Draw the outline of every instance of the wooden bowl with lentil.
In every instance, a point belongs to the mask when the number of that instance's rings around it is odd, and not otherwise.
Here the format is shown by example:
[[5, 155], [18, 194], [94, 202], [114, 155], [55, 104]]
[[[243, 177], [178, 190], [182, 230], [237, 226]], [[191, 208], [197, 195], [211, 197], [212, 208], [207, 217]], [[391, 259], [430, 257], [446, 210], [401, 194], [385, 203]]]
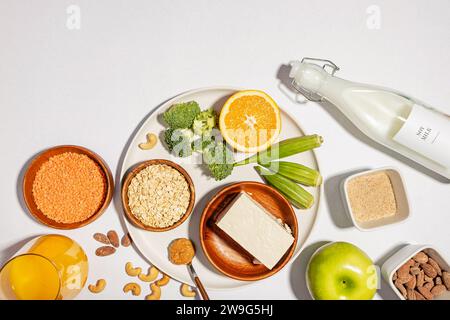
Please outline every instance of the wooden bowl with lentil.
[[123, 182], [121, 195], [124, 212], [129, 221], [138, 227], [148, 231], [158, 232], [162, 232], [174, 229], [186, 221], [189, 216], [192, 212], [195, 202], [195, 191], [193, 181], [187, 172], [179, 165], [169, 160], [161, 159], [154, 159], [140, 163], [135, 166], [127, 173]]
[[88, 149], [78, 146], [68, 145], [54, 147], [46, 150], [37, 155], [30, 163], [27, 168], [23, 179], [22, 190], [24, 202], [32, 216], [43, 224], [56, 229], [73, 229], [82, 227], [94, 221], [103, 214], [110, 203], [114, 192], [114, 184], [112, 174], [108, 166], [100, 156]]

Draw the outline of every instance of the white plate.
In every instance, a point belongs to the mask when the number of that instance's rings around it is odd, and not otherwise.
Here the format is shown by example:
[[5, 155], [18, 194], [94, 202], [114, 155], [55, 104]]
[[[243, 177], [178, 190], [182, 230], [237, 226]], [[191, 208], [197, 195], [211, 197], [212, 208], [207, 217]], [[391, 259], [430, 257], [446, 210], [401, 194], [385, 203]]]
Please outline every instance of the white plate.
[[[133, 138], [125, 156], [121, 171], [122, 179], [129, 168], [142, 161], [157, 158], [168, 159], [178, 163], [183, 166], [192, 178], [195, 185], [196, 195], [196, 203], [192, 214], [183, 224], [173, 230], [165, 232], [151, 232], [140, 229], [131, 224], [125, 219], [128, 230], [136, 246], [149, 261], [149, 262], [174, 279], [186, 283], [193, 284], [186, 267], [174, 265], [168, 261], [167, 248], [172, 239], [187, 237], [194, 241], [197, 251], [193, 264], [204, 285], [209, 289], [228, 289], [246, 285], [252, 283], [235, 280], [227, 277], [216, 271], [206, 258], [202, 250], [199, 238], [199, 222], [204, 206], [215, 193], [225, 185], [242, 180], [262, 181], [251, 165], [236, 167], [230, 177], [218, 182], [205, 175], [200, 163], [201, 157], [189, 158], [178, 158], [171, 155], [160, 141], [153, 150], [145, 151], [138, 148], [138, 144], [146, 141], [146, 134], [150, 132], [160, 135], [165, 128], [161, 120], [161, 114], [174, 103], [196, 100], [203, 110], [212, 106], [218, 111], [228, 97], [240, 89], [229, 87], [213, 87], [195, 90], [184, 93], [166, 102], [150, 114]], [[299, 226], [299, 237], [292, 261], [298, 256], [312, 229], [317, 215], [321, 192], [321, 188], [307, 188], [313, 195], [316, 203], [308, 210], [296, 210]], [[302, 128], [283, 110], [281, 114], [282, 127], [279, 140], [303, 135]], [[289, 160], [301, 163], [312, 168], [318, 169], [318, 163], [313, 150], [288, 158]], [[236, 159], [242, 158], [244, 154], [237, 154]]]

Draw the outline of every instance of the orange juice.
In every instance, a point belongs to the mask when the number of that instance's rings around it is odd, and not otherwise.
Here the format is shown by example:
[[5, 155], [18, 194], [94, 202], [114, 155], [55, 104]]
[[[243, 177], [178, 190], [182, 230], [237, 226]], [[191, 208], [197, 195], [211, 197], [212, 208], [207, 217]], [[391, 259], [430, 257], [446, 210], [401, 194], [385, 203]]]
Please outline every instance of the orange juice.
[[11, 291], [10, 294], [17, 299], [24, 300], [56, 299], [58, 296], [60, 288], [60, 283], [59, 274], [55, 266], [47, 259], [41, 256], [30, 254], [24, 254], [16, 257], [7, 264], [2, 272], [2, 286], [10, 287]]
[[67, 237], [60, 235], [47, 235], [36, 238], [23, 248], [23, 254], [18, 255], [9, 261], [1, 271], [0, 278], [1, 298], [14, 299], [70, 299], [74, 297], [79, 293], [86, 283], [88, 272], [88, 263], [86, 255], [82, 248], [74, 241]]

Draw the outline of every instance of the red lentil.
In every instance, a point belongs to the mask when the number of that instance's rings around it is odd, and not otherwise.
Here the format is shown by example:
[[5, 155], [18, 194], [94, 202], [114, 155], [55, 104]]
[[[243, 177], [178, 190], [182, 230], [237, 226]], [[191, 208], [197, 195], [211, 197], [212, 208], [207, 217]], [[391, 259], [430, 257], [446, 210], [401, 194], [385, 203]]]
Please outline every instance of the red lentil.
[[33, 194], [34, 200], [38, 208], [49, 218], [57, 222], [64, 223], [71, 223], [83, 221], [87, 219], [95, 213], [101, 206], [105, 197], [106, 187], [106, 183], [104, 175], [101, 169], [95, 161], [85, 155], [69, 152], [52, 157], [40, 167], [33, 183]]

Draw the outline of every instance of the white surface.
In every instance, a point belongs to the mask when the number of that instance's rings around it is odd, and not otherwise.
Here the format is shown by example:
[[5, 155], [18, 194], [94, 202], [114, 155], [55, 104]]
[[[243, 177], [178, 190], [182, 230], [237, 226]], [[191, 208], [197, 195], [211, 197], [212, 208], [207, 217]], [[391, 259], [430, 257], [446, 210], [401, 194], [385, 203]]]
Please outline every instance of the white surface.
[[[193, 264], [203, 283], [207, 288], [226, 289], [248, 285], [249, 283], [228, 278], [216, 270], [209, 262], [201, 249], [199, 234], [199, 223], [204, 208], [213, 195], [223, 187], [231, 183], [241, 181], [263, 181], [251, 165], [239, 167], [233, 170], [233, 174], [221, 181], [217, 182], [206, 174], [201, 165], [202, 161], [200, 155], [196, 154], [186, 158], [179, 158], [171, 156], [163, 144], [159, 143], [149, 151], [142, 151], [138, 146], [142, 141], [146, 141], [146, 136], [150, 131], [161, 137], [165, 127], [160, 121], [162, 113], [175, 103], [192, 101], [197, 101], [202, 109], [213, 108], [219, 113], [225, 100], [239, 89], [229, 87], [212, 87], [201, 89], [193, 90], [177, 96], [163, 104], [145, 120], [132, 139], [123, 161], [120, 177], [124, 177], [126, 172], [133, 166], [143, 161], [151, 159], [169, 159], [182, 165], [187, 171], [193, 180], [196, 194], [196, 203], [190, 217], [180, 226], [167, 232], [160, 233], [149, 232], [136, 227], [125, 220], [128, 229], [139, 250], [150, 262], [175, 279], [194, 285], [186, 267], [173, 265], [167, 258], [167, 248], [172, 240], [179, 238], [190, 238], [194, 242], [197, 252]], [[313, 228], [321, 199], [321, 188], [311, 188], [306, 188], [314, 197], [316, 201], [310, 209], [306, 210], [295, 209], [298, 219], [298, 241], [294, 254], [296, 258], [305, 243]], [[303, 131], [299, 126], [286, 112], [281, 111], [281, 119], [283, 127], [280, 133], [279, 139], [285, 139], [303, 135]], [[314, 169], [320, 170], [313, 150], [287, 158], [288, 160], [301, 163]], [[235, 160], [242, 160], [247, 156], [243, 153], [235, 153]]]
[[[450, 72], [450, 25], [448, 0], [436, 0], [431, 3], [417, 0], [279, 1], [250, 1], [235, 3], [211, 0], [197, 1], [149, 1], [77, 0], [30, 1], [2, 0], [0, 4], [0, 136], [2, 177], [0, 183], [0, 259], [4, 259], [18, 248], [17, 244], [34, 235], [54, 232], [31, 219], [19, 202], [17, 192], [19, 175], [27, 160], [43, 148], [70, 142], [88, 147], [102, 155], [115, 173], [125, 145], [139, 122], [162, 101], [188, 89], [224, 84], [265, 90], [284, 108], [296, 116], [307, 133], [321, 133], [326, 141], [317, 152], [325, 182], [325, 195], [317, 223], [305, 250], [292, 265], [266, 281], [239, 289], [209, 293], [214, 299], [309, 299], [303, 273], [309, 256], [324, 241], [339, 240], [353, 242], [380, 264], [404, 242], [437, 244], [445, 257], [450, 257], [449, 209], [450, 205], [450, 185], [427, 175], [426, 171], [382, 148], [378, 148], [361, 135], [332, 107], [308, 103], [304, 105], [293, 104], [278, 88], [278, 76], [286, 76], [286, 68], [279, 69], [281, 64], [307, 56], [329, 58], [342, 68], [338, 74], [344, 78], [391, 87], [410, 94], [450, 114], [450, 93], [447, 86]], [[403, 224], [364, 234], [351, 226], [345, 214], [338, 190], [340, 181], [346, 174], [362, 168], [373, 168], [393, 165], [403, 172], [411, 198], [412, 217]], [[74, 238], [85, 247], [91, 262], [89, 283], [103, 276], [109, 284], [102, 294], [94, 296], [85, 289], [79, 298], [135, 298], [123, 294], [122, 287], [128, 280], [123, 271], [126, 260], [143, 265], [144, 261], [134, 250], [120, 248], [116, 255], [100, 259], [93, 255], [96, 245], [90, 237], [95, 232], [121, 228], [116, 201], [101, 218], [83, 229], [61, 232]], [[66, 7], [74, 2], [81, 7], [81, 30], [66, 29]], [[374, 30], [367, 28], [367, 8], [374, 4], [381, 10], [381, 27]], [[163, 289], [162, 298], [181, 298], [177, 284], [173, 282]], [[397, 295], [382, 281], [381, 297], [394, 299]]]

